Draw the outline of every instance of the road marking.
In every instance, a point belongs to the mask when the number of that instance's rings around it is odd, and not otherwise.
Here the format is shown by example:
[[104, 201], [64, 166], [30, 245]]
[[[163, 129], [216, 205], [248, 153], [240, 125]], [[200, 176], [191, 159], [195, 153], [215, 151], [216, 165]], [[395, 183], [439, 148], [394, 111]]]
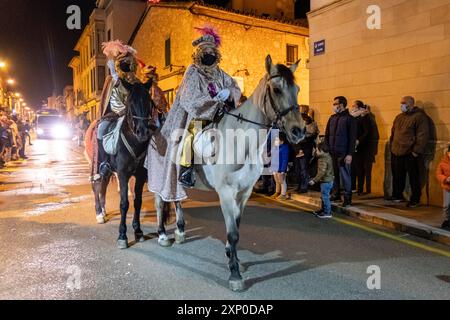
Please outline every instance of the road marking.
[[[411, 240], [403, 238], [404, 235], [399, 236], [399, 235], [390, 234], [386, 232], [382, 231], [354, 222], [341, 218], [337, 218], [334, 216], [333, 220], [346, 225], [363, 230], [370, 233], [376, 234], [383, 237], [408, 245], [427, 251], [450, 258], [450, 251], [440, 249]], [[263, 196], [258, 194], [258, 198], [259, 197], [269, 200], [274, 203], [276, 203], [298, 209], [303, 211], [306, 209], [300, 205], [294, 203], [286, 202], [281, 203], [270, 198], [271, 197]]]

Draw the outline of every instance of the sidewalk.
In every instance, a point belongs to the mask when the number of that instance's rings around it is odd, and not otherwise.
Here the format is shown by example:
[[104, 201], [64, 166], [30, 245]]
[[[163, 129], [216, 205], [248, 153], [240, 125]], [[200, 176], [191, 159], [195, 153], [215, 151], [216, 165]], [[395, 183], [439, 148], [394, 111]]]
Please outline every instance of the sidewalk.
[[[339, 207], [337, 203], [333, 203], [333, 211], [392, 229], [407, 233], [440, 243], [450, 245], [450, 232], [443, 230], [439, 228], [443, 220], [443, 212], [442, 208], [424, 206], [414, 209], [406, 208], [406, 203], [395, 204], [385, 201], [382, 197], [370, 196], [361, 197], [355, 196], [353, 200], [353, 206], [348, 208]], [[298, 194], [293, 190], [289, 190], [292, 200], [319, 208], [321, 206], [320, 193], [311, 191], [307, 194]]]

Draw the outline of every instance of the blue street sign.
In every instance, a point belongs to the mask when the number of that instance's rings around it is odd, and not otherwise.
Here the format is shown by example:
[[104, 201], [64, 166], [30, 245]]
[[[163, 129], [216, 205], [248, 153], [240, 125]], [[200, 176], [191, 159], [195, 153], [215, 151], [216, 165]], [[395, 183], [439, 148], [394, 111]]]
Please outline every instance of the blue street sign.
[[314, 54], [315, 56], [324, 54], [326, 50], [325, 40], [319, 40], [321, 41], [314, 42]]

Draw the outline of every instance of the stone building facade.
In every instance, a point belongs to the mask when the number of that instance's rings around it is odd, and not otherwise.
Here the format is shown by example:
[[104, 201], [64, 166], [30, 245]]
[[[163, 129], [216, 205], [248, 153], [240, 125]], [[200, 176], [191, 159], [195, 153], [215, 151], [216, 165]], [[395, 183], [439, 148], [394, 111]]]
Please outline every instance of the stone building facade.
[[170, 103], [172, 102], [185, 70], [192, 62], [193, 48], [191, 42], [200, 35], [193, 28], [208, 25], [214, 26], [223, 38], [221, 67], [229, 74], [235, 77], [246, 96], [250, 96], [265, 73], [265, 57], [270, 53], [275, 62], [287, 64], [294, 62], [289, 60], [302, 59], [301, 64], [296, 74], [297, 82], [301, 87], [301, 92], [299, 96], [299, 104], [309, 104], [309, 72], [307, 66], [309, 54], [308, 29], [295, 23], [287, 23], [285, 19], [278, 21], [274, 18], [262, 18], [238, 13], [219, 8], [196, 4], [192, 2], [161, 3], [149, 6], [131, 41], [131, 45], [138, 50], [139, 57], [146, 62], [157, 67], [160, 78], [159, 86], [165, 91]]
[[[311, 56], [310, 61], [310, 102], [316, 113], [322, 132], [332, 111], [332, 101], [335, 96], [344, 95], [351, 101], [357, 99], [362, 100], [371, 106], [377, 120], [381, 137], [380, 145], [373, 176], [373, 190], [381, 194], [389, 187], [385, 185], [385, 176], [389, 178], [388, 172], [384, 173], [389, 164], [385, 150], [394, 118], [400, 113], [400, 100], [402, 96], [411, 95], [416, 98], [417, 103], [433, 120], [437, 142], [430, 141], [430, 172], [423, 177], [429, 179], [428, 191], [430, 204], [442, 205], [442, 193], [434, 175], [435, 168], [450, 141], [450, 0], [377, 0], [312, 0], [309, 15]], [[381, 21], [381, 29], [371, 28], [379, 17]], [[316, 56], [314, 50], [315, 43], [318, 51]], [[427, 197], [423, 195], [422, 200], [427, 202]], [[325, 43], [325, 52], [322, 51]]]

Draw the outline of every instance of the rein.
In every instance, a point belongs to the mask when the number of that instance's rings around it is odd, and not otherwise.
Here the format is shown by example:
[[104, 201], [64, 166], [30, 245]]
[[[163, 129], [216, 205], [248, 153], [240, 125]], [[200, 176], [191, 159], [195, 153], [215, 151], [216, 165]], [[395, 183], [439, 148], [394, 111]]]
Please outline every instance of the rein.
[[[230, 112], [224, 109], [224, 113], [235, 118], [240, 122], [245, 122], [253, 124], [270, 129], [275, 127], [279, 127], [281, 120], [291, 112], [295, 111], [297, 107], [294, 105], [287, 109], [282, 111], [275, 110], [274, 105], [275, 105], [274, 100], [271, 94], [267, 83], [267, 89], [266, 93], [264, 97], [264, 101], [266, 101], [267, 95], [269, 96], [270, 104], [273, 112], [275, 113], [276, 117], [275, 121], [269, 125], [253, 121], [249, 119], [244, 118], [242, 114], [240, 113], [237, 115]], [[268, 78], [268, 82], [276, 78], [283, 77], [280, 75], [275, 75]], [[266, 103], [264, 103], [264, 113], [267, 117]]]
[[[126, 120], [127, 125], [129, 129], [129, 130], [134, 137], [137, 138], [137, 134], [135, 132], [135, 128], [134, 124], [133, 119], [141, 120], [150, 122], [152, 120], [151, 111], [149, 117], [142, 117], [134, 115], [131, 108], [127, 106], [126, 115], [125, 114]], [[121, 139], [125, 146], [127, 150], [135, 161], [137, 163], [138, 163], [144, 158], [146, 154], [146, 153], [145, 149], [144, 151], [141, 155], [137, 156], [127, 139], [123, 132], [120, 133]], [[151, 103], [151, 107], [154, 108], [154, 105], [152, 101]]]

